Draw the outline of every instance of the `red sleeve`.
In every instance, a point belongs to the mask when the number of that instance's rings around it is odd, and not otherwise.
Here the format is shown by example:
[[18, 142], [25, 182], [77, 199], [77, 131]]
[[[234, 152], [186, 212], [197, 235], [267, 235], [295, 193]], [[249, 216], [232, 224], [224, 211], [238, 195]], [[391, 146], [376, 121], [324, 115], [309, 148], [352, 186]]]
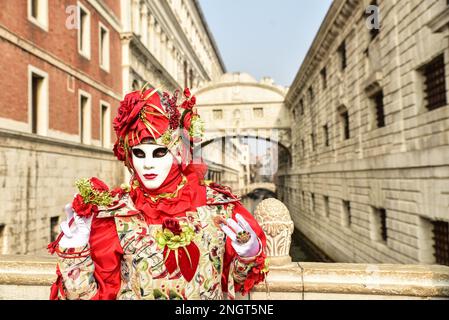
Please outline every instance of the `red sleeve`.
[[91, 256], [95, 267], [94, 274], [98, 287], [98, 292], [94, 299], [105, 300], [115, 300], [120, 289], [121, 281], [121, 261], [123, 253], [117, 233], [116, 226], [114, 218], [93, 219], [90, 238]]
[[[233, 211], [233, 219], [235, 219], [235, 215], [238, 214], [242, 215], [252, 228], [259, 238], [262, 245], [262, 249], [261, 252], [254, 262], [251, 262], [255, 265], [248, 274], [247, 278], [244, 283], [235, 283], [235, 291], [243, 294], [244, 295], [250, 291], [254, 286], [264, 280], [265, 276], [265, 273], [261, 272], [265, 265], [266, 254], [266, 235], [259, 224], [251, 213], [239, 202], [235, 203], [235, 207]], [[225, 293], [229, 290], [227, 285], [231, 262], [239, 258], [237, 254], [232, 246], [232, 242], [230, 238], [227, 238], [223, 265], [222, 284], [222, 288]]]
[[[123, 253], [118, 237], [114, 218], [94, 218], [92, 221], [89, 245], [90, 249], [89, 251], [90, 257], [94, 265], [94, 276], [97, 286], [97, 293], [90, 299], [95, 300], [115, 300], [120, 289], [121, 281], [121, 261]], [[57, 278], [55, 282], [51, 287], [50, 294], [50, 300], [58, 300], [60, 295], [65, 297], [62, 275], [58, 266], [56, 270]], [[58, 244], [59, 239], [49, 245], [50, 252], [53, 253]]]

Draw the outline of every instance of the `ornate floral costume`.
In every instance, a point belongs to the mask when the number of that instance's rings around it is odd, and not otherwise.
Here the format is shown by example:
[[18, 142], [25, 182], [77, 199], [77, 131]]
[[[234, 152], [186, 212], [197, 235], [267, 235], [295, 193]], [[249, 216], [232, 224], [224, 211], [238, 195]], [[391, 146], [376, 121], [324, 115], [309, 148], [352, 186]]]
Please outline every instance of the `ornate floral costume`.
[[[118, 137], [114, 151], [119, 160], [123, 161], [133, 174], [130, 185], [112, 190], [95, 178], [78, 183], [80, 191], [71, 206], [79, 216], [92, 216], [89, 240], [85, 246], [74, 248], [65, 248], [58, 245], [60, 238], [49, 246], [50, 251], [58, 254], [57, 279], [51, 290], [51, 299], [234, 299], [236, 292], [247, 294], [254, 285], [264, 280], [267, 271], [265, 251], [266, 247], [266, 237], [259, 225], [228, 188], [202, 180], [206, 169], [204, 164], [193, 161], [193, 144], [201, 139], [201, 125], [199, 117], [193, 110], [195, 99], [187, 89], [184, 93], [186, 100], [181, 106], [177, 106], [177, 93], [172, 97], [152, 89], [129, 94], [121, 104], [114, 126]], [[165, 145], [180, 161], [175, 162], [164, 185], [157, 190], [147, 190], [138, 176], [134, 174], [130, 149], [148, 136], [161, 145]], [[219, 226], [227, 219], [235, 217], [237, 213], [243, 216], [257, 236], [260, 249], [256, 255], [248, 257], [239, 256], [233, 246], [230, 239]]]

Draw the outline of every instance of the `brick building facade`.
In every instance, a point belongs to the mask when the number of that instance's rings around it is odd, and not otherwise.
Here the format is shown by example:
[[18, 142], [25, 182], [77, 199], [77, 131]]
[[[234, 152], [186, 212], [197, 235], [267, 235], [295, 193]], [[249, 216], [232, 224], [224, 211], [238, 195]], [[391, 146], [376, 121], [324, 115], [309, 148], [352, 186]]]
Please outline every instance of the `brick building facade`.
[[1, 191], [4, 208], [0, 214], [0, 253], [11, 254], [22, 254], [42, 252], [48, 242], [55, 237], [60, 218], [64, 216], [63, 206], [75, 192], [74, 180], [81, 177], [96, 175], [101, 176], [110, 184], [119, 184], [123, 179], [123, 169], [111, 154], [111, 143], [114, 138], [111, 122], [122, 96], [120, 40], [120, 9], [117, 1], [60, 0], [56, 1], [39, 0], [21, 1], [2, 0], [0, 15], [0, 50], [2, 58], [0, 62], [1, 85], [0, 96], [0, 143]]
[[[293, 167], [279, 175], [278, 188], [282, 200], [288, 205], [296, 227], [334, 260], [344, 262], [393, 263], [429, 263], [448, 264], [449, 242], [448, 230], [449, 214], [449, 128], [448, 85], [449, 66], [448, 27], [449, 8], [446, 0], [411, 1], [407, 0], [336, 0], [332, 5], [287, 95], [286, 103], [292, 113], [292, 143]], [[365, 11], [372, 3], [380, 7], [380, 29], [368, 28], [374, 11]]]

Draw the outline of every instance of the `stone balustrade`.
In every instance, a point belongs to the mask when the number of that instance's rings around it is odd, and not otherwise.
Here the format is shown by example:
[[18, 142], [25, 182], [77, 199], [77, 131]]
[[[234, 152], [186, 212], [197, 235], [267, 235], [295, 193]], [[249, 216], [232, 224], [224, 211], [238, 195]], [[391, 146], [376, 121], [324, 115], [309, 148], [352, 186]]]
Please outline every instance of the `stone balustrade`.
[[[440, 266], [402, 265], [375, 265], [304, 263], [293, 262], [278, 266], [272, 266], [266, 283], [259, 284], [250, 295], [250, 299], [260, 300], [281, 299], [423, 299], [447, 299], [449, 295], [449, 267]], [[55, 259], [50, 257], [26, 256], [0, 256], [0, 299], [26, 299], [33, 300], [48, 299], [51, 285], [55, 278]]]
[[[252, 300], [289, 299], [303, 300], [346, 299], [449, 299], [449, 267], [433, 265], [390, 265], [292, 262], [288, 254], [291, 242], [291, 235], [293, 231], [293, 225], [287, 208], [280, 201], [273, 199], [261, 201], [254, 214], [267, 235], [267, 248], [270, 259], [270, 270], [266, 282], [257, 285], [249, 296]], [[46, 256], [18, 256], [0, 256], [0, 299], [48, 299], [52, 282], [56, 279], [55, 268], [56, 261], [54, 257]]]

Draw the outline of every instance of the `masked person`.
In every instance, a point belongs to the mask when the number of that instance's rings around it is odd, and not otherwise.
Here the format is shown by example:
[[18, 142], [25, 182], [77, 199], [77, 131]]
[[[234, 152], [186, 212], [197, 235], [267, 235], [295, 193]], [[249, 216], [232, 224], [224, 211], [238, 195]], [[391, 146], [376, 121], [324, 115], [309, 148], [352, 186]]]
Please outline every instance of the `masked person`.
[[113, 125], [118, 139], [114, 146], [114, 154], [122, 161], [131, 173], [130, 185], [112, 190], [97, 178], [82, 179], [77, 182], [80, 193], [76, 195], [72, 203], [66, 206], [67, 220], [61, 224], [61, 233], [57, 240], [49, 245], [50, 252], [59, 255], [56, 269], [57, 279], [51, 289], [51, 299], [234, 299], [236, 291], [246, 295], [257, 283], [264, 280], [267, 271], [266, 254], [266, 238], [260, 226], [228, 188], [203, 180], [207, 169], [204, 163], [193, 158], [193, 145], [201, 140], [204, 124], [194, 109], [196, 100], [186, 88], [183, 93], [183, 102], [178, 105], [178, 91], [173, 95], [144, 87], [141, 91], [131, 92], [121, 103]]

